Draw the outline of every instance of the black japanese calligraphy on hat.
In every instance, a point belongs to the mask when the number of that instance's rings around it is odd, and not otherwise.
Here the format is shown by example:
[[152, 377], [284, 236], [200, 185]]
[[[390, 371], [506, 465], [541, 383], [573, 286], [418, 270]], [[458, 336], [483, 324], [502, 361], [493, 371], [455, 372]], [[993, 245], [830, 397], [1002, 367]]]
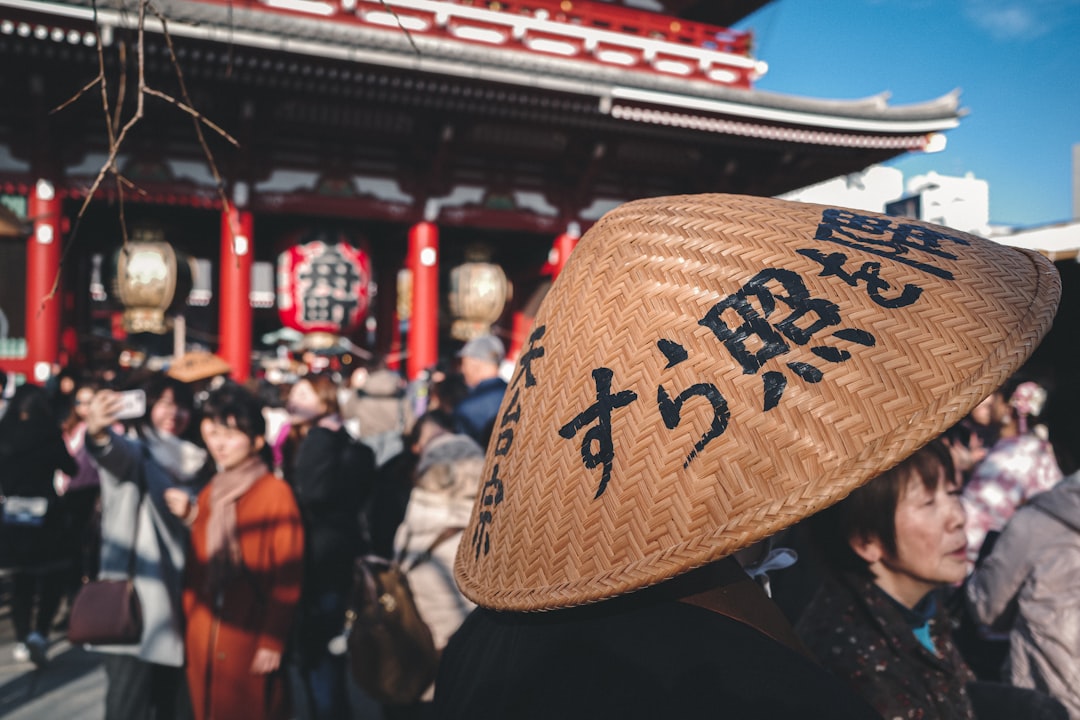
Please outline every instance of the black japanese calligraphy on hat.
[[485, 607], [514, 610], [553, 609], [597, 601], [658, 583], [733, 553], [828, 506], [900, 461], [958, 421], [1027, 359], [1051, 324], [1061, 292], [1057, 269], [1042, 256], [927, 223], [859, 211], [746, 196], [702, 195], [648, 199], [625, 204], [603, 217], [582, 239], [539, 310], [497, 417], [480, 494], [458, 552], [455, 574], [464, 595]]

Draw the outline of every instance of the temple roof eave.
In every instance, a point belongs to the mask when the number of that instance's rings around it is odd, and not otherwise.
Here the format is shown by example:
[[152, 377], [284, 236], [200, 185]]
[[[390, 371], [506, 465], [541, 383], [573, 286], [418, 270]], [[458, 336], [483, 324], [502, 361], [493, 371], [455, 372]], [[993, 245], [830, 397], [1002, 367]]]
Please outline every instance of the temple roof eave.
[[[306, 17], [280, 16], [259, 10], [180, 0], [159, 0], [155, 4], [168, 19], [171, 35], [300, 55], [594, 97], [601, 112], [610, 113], [625, 105], [624, 119], [639, 119], [641, 108], [651, 108], [684, 117], [721, 118], [763, 126], [779, 126], [808, 132], [823, 131], [817, 142], [831, 144], [831, 135], [917, 136], [956, 128], [962, 115], [958, 90], [922, 103], [892, 106], [886, 93], [855, 100], [822, 99], [759, 91], [580, 62], [572, 59], [451, 40], [375, 30]], [[37, 0], [0, 0], [0, 5], [86, 20], [94, 15], [88, 0], [62, 3]], [[117, 3], [100, 2], [97, 9], [99, 23], [131, 28], [136, 19], [132, 13], [116, 9]], [[146, 22], [148, 31], [162, 31], [157, 19]]]

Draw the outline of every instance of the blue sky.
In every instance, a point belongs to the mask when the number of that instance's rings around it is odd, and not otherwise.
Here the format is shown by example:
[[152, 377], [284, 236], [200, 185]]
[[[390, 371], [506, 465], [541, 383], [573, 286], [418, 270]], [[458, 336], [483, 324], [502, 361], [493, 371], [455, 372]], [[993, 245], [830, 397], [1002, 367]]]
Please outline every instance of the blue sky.
[[1067, 220], [1072, 216], [1072, 146], [1080, 142], [1080, 0], [775, 0], [735, 27], [755, 31], [757, 57], [770, 65], [769, 73], [755, 84], [757, 89], [824, 98], [859, 98], [890, 91], [892, 104], [908, 104], [932, 99], [959, 88], [961, 106], [970, 111], [957, 128], [947, 133], [947, 150], [936, 154], [912, 154], [891, 163], [909, 176], [933, 170], [947, 176], [970, 173], [989, 182], [991, 223], [1027, 226]]

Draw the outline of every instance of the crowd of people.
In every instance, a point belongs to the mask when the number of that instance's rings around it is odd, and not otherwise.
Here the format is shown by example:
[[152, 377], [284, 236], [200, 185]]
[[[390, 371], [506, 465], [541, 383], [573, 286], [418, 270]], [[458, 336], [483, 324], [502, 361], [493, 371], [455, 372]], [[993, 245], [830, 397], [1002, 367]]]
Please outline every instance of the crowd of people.
[[[345, 718], [353, 715], [347, 658], [333, 642], [342, 632], [357, 556], [426, 560], [410, 578], [419, 611], [442, 649], [475, 609], [453, 582], [453, 561], [481, 487], [485, 453], [506, 387], [503, 344], [491, 335], [464, 344], [452, 369], [432, 369], [422, 386], [408, 386], [397, 372], [373, 364], [347, 376], [312, 372], [275, 387], [259, 380], [242, 387], [220, 376], [189, 383], [158, 371], [110, 378], [90, 373], [49, 389], [26, 383], [6, 394], [0, 424], [0, 485], [4, 499], [0, 544], [16, 632], [15, 661], [47, 665], [49, 643], [64, 630], [58, 614], [86, 579], [133, 576], [145, 616], [142, 640], [136, 645], [98, 646], [107, 678], [105, 718]], [[826, 510], [769, 539], [768, 556], [789, 558], [768, 575], [740, 553], [744, 565], [770, 592], [796, 630], [793, 642], [886, 718], [1080, 718], [1080, 573], [1080, 475], [1064, 476], [1039, 415], [1047, 395], [1042, 385], [1017, 377], [1000, 387], [952, 429]], [[120, 388], [145, 390], [146, 413], [119, 421]], [[385, 718], [429, 717], [434, 685], [415, 706], [382, 706]]]
[[[21, 385], [5, 395], [0, 426], [0, 493], [3, 499], [0, 545], [15, 627], [15, 661], [47, 666], [49, 645], [63, 633], [67, 618], [59, 617], [86, 580], [132, 578], [142, 607], [143, 635], [137, 644], [90, 646], [101, 654], [106, 680], [105, 719], [241, 717], [337, 719], [353, 716], [358, 688], [350, 686], [347, 658], [340, 646], [357, 558], [372, 554], [408, 562], [441, 534], [445, 538], [410, 579], [419, 609], [441, 648], [472, 607], [452, 582], [452, 565], [461, 533], [481, 484], [484, 452], [506, 384], [499, 375], [506, 354], [501, 339], [484, 335], [464, 344], [458, 353], [410, 386], [398, 373], [374, 362], [346, 372], [309, 371], [276, 385], [259, 378], [240, 386], [218, 367], [206, 378], [161, 371], [63, 373], [61, 382]], [[379, 707], [386, 718], [418, 718], [430, 704], [433, 688], [416, 705]], [[133, 389], [145, 392], [145, 414], [121, 420], [125, 391]]]

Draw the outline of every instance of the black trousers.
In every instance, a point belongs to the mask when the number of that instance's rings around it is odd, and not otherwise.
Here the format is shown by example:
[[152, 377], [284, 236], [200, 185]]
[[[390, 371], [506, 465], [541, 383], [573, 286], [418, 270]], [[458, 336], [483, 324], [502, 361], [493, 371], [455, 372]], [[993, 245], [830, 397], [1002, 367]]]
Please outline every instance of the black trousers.
[[183, 668], [178, 668], [150, 663], [129, 655], [118, 655], [102, 653], [103, 665], [107, 680], [105, 703], [105, 720], [189, 720], [193, 716]]
[[65, 568], [38, 571], [18, 570], [13, 577], [12, 600], [12, 618], [18, 642], [24, 642], [32, 631], [37, 631], [48, 641], [50, 632], [62, 598]]

